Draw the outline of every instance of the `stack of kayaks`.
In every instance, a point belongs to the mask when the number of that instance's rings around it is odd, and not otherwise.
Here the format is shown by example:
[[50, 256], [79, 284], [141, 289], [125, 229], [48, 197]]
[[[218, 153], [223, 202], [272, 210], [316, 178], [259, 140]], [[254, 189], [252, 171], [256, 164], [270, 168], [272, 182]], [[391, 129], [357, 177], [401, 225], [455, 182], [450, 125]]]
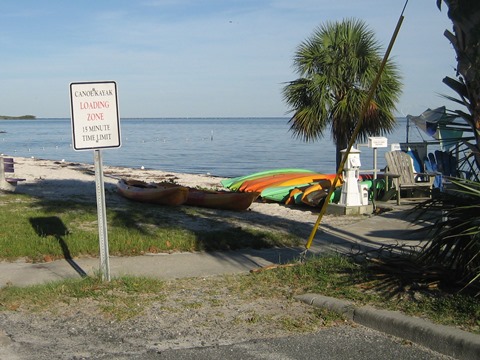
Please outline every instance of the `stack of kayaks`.
[[[222, 180], [221, 184], [225, 187], [233, 191], [244, 192], [259, 192], [263, 201], [285, 203], [292, 204], [300, 202], [298, 194], [296, 201], [292, 200], [291, 195], [292, 192], [296, 193], [313, 185], [317, 186], [316, 189], [324, 189], [328, 190], [336, 174], [330, 174], [318, 173], [311, 170], [295, 168], [284, 168], [282, 169], [276, 169], [255, 173], [248, 175], [235, 178]], [[336, 185], [341, 186], [341, 178]]]
[[[252, 174], [231, 179], [221, 180], [222, 185], [230, 190], [242, 192], [259, 192], [263, 201], [283, 203], [290, 205], [295, 204], [302, 204], [317, 207], [322, 205], [326, 198], [330, 187], [337, 174], [325, 174], [303, 169], [288, 168], [286, 169], [276, 169]], [[341, 176], [337, 181], [336, 186], [328, 202], [338, 202], [340, 198], [342, 181]], [[370, 175], [362, 175], [362, 180], [359, 184], [364, 188], [371, 189], [373, 182]], [[377, 182], [377, 187], [382, 185]]]
[[313, 171], [304, 169], [292, 168], [284, 168], [280, 169], [275, 169], [259, 172], [248, 175], [227, 179], [221, 181], [222, 186], [229, 189], [233, 191], [238, 191], [241, 185], [246, 181], [248, 181], [262, 178], [266, 178], [270, 176], [281, 175], [292, 173], [299, 173], [304, 174], [313, 173]]

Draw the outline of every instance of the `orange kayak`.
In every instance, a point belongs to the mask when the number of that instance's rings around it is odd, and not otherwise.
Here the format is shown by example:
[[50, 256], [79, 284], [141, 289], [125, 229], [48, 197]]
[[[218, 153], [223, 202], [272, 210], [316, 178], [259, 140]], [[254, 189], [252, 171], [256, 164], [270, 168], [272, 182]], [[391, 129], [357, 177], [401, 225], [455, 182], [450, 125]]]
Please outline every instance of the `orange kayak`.
[[284, 181], [298, 177], [305, 176], [305, 172], [296, 173], [276, 174], [260, 178], [244, 181], [240, 187], [239, 187], [238, 191], [249, 192], [260, 192], [264, 189], [276, 183]]
[[[323, 180], [328, 180], [332, 182], [335, 178], [336, 174], [308, 174], [310, 175], [305, 175], [284, 181], [280, 183], [276, 184], [276, 186], [283, 186], [300, 185], [304, 184], [309, 183], [319, 182]], [[341, 185], [341, 178], [337, 183], [337, 185]]]
[[269, 179], [268, 181], [262, 182], [261, 181], [249, 184], [245, 187], [243, 191], [253, 191], [260, 192], [267, 188], [271, 187], [290, 186], [299, 186], [324, 180], [334, 181], [333, 180], [337, 174], [327, 174], [313, 173], [308, 175], [304, 174], [295, 174], [290, 177], [286, 177], [282, 178], [280, 177]]

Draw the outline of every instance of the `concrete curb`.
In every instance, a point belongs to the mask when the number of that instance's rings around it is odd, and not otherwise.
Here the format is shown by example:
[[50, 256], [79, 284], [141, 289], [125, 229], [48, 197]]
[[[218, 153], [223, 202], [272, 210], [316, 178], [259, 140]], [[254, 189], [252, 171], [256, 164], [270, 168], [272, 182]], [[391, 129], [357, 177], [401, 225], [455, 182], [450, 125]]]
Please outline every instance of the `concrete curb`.
[[361, 325], [413, 342], [426, 347], [434, 351], [463, 360], [476, 360], [480, 358], [480, 336], [461, 330], [441, 325], [438, 325], [423, 319], [407, 316], [398, 312], [381, 310], [367, 306], [359, 307], [355, 307], [352, 302], [337, 299], [316, 294], [305, 294], [295, 297], [296, 299], [317, 307], [326, 308], [341, 314], [350, 320]]

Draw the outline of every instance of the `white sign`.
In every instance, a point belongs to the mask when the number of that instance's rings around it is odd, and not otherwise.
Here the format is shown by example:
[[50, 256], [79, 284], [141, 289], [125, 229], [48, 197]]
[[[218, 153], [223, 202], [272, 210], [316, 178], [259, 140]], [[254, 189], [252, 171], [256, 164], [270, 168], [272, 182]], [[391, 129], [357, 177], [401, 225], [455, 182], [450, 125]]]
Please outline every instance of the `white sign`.
[[386, 148], [388, 145], [388, 139], [385, 137], [369, 137], [368, 140], [368, 147], [371, 148]]
[[401, 147], [399, 143], [393, 143], [392, 145], [391, 143], [390, 150], [391, 151], [400, 151], [401, 149]]
[[74, 150], [88, 150], [120, 147], [120, 132], [118, 108], [117, 95], [117, 87], [115, 81], [104, 81], [100, 82], [79, 82], [70, 84], [71, 114], [73, 138], [73, 146]]

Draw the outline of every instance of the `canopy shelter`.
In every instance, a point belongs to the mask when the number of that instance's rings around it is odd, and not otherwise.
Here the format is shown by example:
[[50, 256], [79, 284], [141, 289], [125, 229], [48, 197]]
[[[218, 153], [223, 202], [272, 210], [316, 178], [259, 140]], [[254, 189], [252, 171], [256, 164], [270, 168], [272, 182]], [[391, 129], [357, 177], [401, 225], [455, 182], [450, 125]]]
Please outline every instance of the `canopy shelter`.
[[407, 115], [407, 144], [408, 142], [408, 134], [410, 123], [411, 122], [419, 129], [429, 136], [439, 141], [442, 150], [447, 150], [456, 144], [463, 136], [463, 132], [469, 129], [467, 124], [455, 123], [454, 120], [459, 119], [457, 115], [448, 114], [444, 106], [434, 109], [428, 109], [418, 116]]
[[[456, 114], [447, 112], [445, 106], [434, 109], [428, 109], [418, 116], [407, 115], [407, 144], [408, 146], [408, 130], [411, 122], [424, 133], [435, 140], [428, 142], [425, 141], [425, 145], [430, 144], [439, 144], [441, 152], [449, 152], [455, 156], [456, 160], [456, 164], [455, 169], [457, 174], [461, 174], [461, 177], [478, 181], [480, 177], [479, 167], [480, 161], [477, 145], [471, 142], [474, 138], [472, 132], [472, 128], [460, 117]], [[432, 155], [427, 151], [430, 161]]]

